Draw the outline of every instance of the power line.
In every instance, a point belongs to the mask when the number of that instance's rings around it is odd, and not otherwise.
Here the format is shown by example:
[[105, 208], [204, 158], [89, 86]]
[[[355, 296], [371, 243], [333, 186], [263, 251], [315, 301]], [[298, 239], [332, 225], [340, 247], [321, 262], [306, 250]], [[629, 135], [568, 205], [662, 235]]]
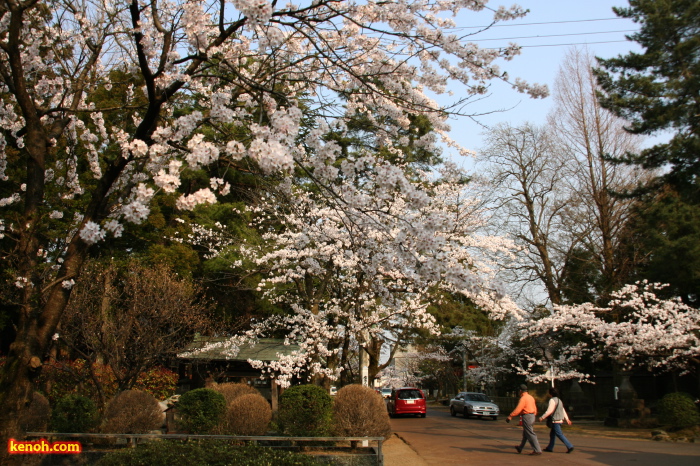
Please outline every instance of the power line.
[[603, 21], [618, 20], [627, 20], [627, 18], [613, 17], [615, 18], [584, 19], [580, 20], [552, 21], [546, 22], [519, 23], [517, 24], [499, 24], [480, 26], [465, 26], [461, 27], [449, 28], [450, 30], [473, 29], [480, 29], [502, 27], [527, 26], [532, 25], [559, 24], [589, 22]]
[[471, 42], [481, 42], [486, 41], [505, 40], [526, 39], [535, 38], [558, 37], [570, 36], [593, 35], [598, 34], [621, 33], [632, 32], [636, 32], [636, 30], [617, 30], [615, 31], [610, 31], [590, 32], [578, 33], [562, 34], [546, 35], [524, 36], [504, 38], [484, 39], [479, 39], [471, 40]]
[[630, 42], [626, 40], [617, 40], [615, 41], [607, 41], [585, 42], [574, 43], [558, 44], [552, 44], [530, 45], [519, 45], [519, 47], [524, 48], [554, 47], [563, 46], [583, 45], [604, 44], [615, 43]]

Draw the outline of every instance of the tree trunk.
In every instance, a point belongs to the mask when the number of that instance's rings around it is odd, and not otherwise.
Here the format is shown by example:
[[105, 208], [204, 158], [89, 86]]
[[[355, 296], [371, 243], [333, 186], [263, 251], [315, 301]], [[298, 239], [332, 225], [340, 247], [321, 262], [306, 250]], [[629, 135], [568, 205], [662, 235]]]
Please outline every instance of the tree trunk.
[[[18, 439], [25, 437], [19, 425], [20, 414], [30, 401], [34, 386], [34, 381], [39, 375], [45, 358], [48, 354], [52, 337], [55, 333], [61, 316], [66, 307], [70, 291], [62, 287], [60, 281], [49, 287], [43, 307], [35, 304], [40, 298], [40, 290], [35, 290], [32, 285], [32, 292], [23, 294], [25, 302], [22, 307], [15, 340], [11, 345], [4, 369], [0, 375], [0, 435], [5, 439], [13, 438]], [[68, 248], [64, 263], [56, 276], [67, 278], [77, 278], [87, 250], [85, 244], [74, 240]], [[21, 461], [21, 457], [9, 454], [5, 448], [0, 448], [0, 464], [16, 464]]]

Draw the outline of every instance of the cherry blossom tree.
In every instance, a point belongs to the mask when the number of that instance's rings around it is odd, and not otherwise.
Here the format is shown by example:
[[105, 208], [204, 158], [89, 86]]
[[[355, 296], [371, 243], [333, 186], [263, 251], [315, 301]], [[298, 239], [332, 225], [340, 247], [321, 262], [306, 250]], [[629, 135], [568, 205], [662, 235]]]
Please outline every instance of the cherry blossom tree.
[[[377, 133], [391, 136], [407, 125], [409, 114], [424, 115], [437, 132], [447, 138], [446, 118], [451, 109], [486, 92], [491, 79], [509, 80], [496, 61], [515, 57], [519, 48], [482, 49], [463, 38], [446, 32], [459, 12], [488, 10], [485, 0], [411, 3], [320, 0], [297, 5], [258, 0], [138, 1], [3, 0], [0, 4], [0, 126], [0, 165], [3, 255], [17, 292], [11, 299], [18, 309], [15, 336], [2, 377], [0, 430], [6, 437], [18, 436], [17, 415], [29, 398], [30, 380], [36, 376], [89, 249], [96, 248], [149, 217], [149, 204], [157, 192], [173, 195], [175, 207], [188, 210], [226, 195], [231, 189], [224, 176], [227, 171], [246, 169], [266, 174], [290, 170], [294, 164], [306, 164], [319, 179], [335, 155], [335, 145], [323, 143], [323, 125], [315, 129], [316, 140], [311, 146], [298, 143], [303, 108], [342, 128], [345, 117], [367, 112], [368, 105], [386, 118], [376, 121]], [[449, 82], [462, 83], [464, 96], [453, 108], [439, 107], [427, 94], [445, 94]], [[494, 22], [521, 17], [526, 11], [515, 7], [492, 9]], [[212, 166], [221, 173], [184, 185], [181, 176]], [[515, 80], [514, 88], [541, 97], [547, 89]], [[436, 141], [425, 139], [416, 142], [428, 146]], [[388, 169], [386, 183], [394, 182]]]
[[663, 299], [655, 294], [667, 285], [644, 282], [626, 286], [612, 294], [612, 298], [607, 306], [599, 307], [592, 303], [570, 306], [555, 306], [550, 316], [522, 324], [522, 337], [533, 339], [547, 338], [561, 342], [568, 341], [569, 345], [561, 345], [558, 352], [554, 347], [548, 359], [543, 357], [531, 357], [527, 365], [522, 366], [522, 372], [530, 374], [534, 380], [542, 380], [541, 369], [555, 368], [556, 379], [585, 378], [589, 375], [576, 370], [576, 363], [585, 358], [596, 360], [608, 358], [626, 370], [637, 367], [663, 371], [679, 370], [685, 372], [696, 369], [700, 361], [700, 310], [686, 305], [679, 298]]
[[[411, 182], [402, 175], [401, 169], [378, 158], [367, 155], [344, 160], [339, 169], [331, 168], [337, 184], [336, 197], [329, 197], [316, 191], [288, 187], [291, 199], [283, 203], [271, 196], [249, 209], [257, 214], [257, 223], [265, 241], [259, 245], [236, 245], [237, 240], [224, 229], [198, 229], [194, 241], [207, 246], [211, 257], [219, 255], [230, 247], [240, 247], [241, 255], [265, 272], [258, 286], [264, 297], [292, 310], [288, 315], [274, 316], [256, 325], [246, 337], [255, 337], [283, 331], [288, 341], [299, 345], [299, 352], [269, 366], [283, 385], [302, 370], [335, 379], [342, 367], [321, 363], [336, 358], [347, 338], [370, 354], [370, 379], [376, 375], [382, 346], [390, 356], [414, 331], [438, 332], [434, 318], [427, 310], [436, 288], [464, 295], [495, 319], [520, 316], [520, 310], [503, 292], [495, 279], [500, 264], [513, 258], [513, 245], [505, 239], [480, 233], [486, 223], [478, 201], [469, 190], [462, 171], [449, 164], [440, 167], [438, 179], [431, 173], [418, 173]], [[234, 338], [228, 345], [234, 354], [240, 340]], [[232, 267], [243, 267], [243, 260], [237, 260]], [[281, 212], [280, 205], [289, 207]]]
[[[495, 336], [481, 335], [472, 330], [468, 330], [458, 327], [448, 334], [444, 334], [444, 336], [458, 341], [452, 353], [458, 357], [462, 362], [464, 372], [462, 390], [468, 390], [466, 385], [470, 384], [481, 389], [495, 387], [499, 377], [511, 372], [507, 362], [513, 353], [508, 337], [508, 327], [506, 326], [500, 334]], [[468, 369], [468, 364], [475, 365]]]
[[384, 387], [397, 388], [411, 386], [424, 386], [427, 384], [434, 383], [438, 377], [444, 377], [446, 372], [451, 372], [451, 358], [441, 347], [426, 347], [416, 351], [405, 352], [400, 354], [400, 358], [392, 359], [390, 364], [379, 373]]

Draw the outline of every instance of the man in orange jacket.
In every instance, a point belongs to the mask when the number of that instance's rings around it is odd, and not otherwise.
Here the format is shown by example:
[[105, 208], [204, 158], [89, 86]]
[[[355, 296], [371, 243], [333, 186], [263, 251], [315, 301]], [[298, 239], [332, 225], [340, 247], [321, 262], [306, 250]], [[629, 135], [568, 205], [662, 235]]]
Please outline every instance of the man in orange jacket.
[[523, 436], [520, 445], [514, 447], [520, 454], [528, 441], [532, 446], [534, 450], [530, 455], [541, 455], [542, 453], [538, 440], [533, 428], [537, 412], [537, 408], [534, 398], [529, 394], [527, 385], [523, 384], [519, 387], [520, 400], [514, 411], [506, 418], [507, 423], [514, 417], [520, 415], [522, 418]]

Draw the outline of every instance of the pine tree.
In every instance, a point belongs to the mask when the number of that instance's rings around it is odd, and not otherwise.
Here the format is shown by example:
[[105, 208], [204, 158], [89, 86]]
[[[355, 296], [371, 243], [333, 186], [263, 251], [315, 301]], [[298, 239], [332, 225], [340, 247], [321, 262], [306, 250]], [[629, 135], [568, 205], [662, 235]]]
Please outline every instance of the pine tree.
[[596, 71], [598, 81], [604, 92], [599, 95], [602, 106], [631, 121], [628, 131], [635, 134], [659, 134], [670, 131], [673, 137], [667, 142], [658, 144], [642, 151], [638, 154], [628, 154], [625, 161], [649, 168], [659, 168], [670, 169], [656, 181], [670, 183], [679, 188], [697, 188], [697, 178], [700, 173], [700, 3], [696, 0], [629, 0], [630, 8], [612, 8], [618, 16], [631, 19], [641, 25], [639, 32], [628, 36], [645, 50], [641, 53], [632, 52], [609, 59], [597, 59], [602, 67]]

